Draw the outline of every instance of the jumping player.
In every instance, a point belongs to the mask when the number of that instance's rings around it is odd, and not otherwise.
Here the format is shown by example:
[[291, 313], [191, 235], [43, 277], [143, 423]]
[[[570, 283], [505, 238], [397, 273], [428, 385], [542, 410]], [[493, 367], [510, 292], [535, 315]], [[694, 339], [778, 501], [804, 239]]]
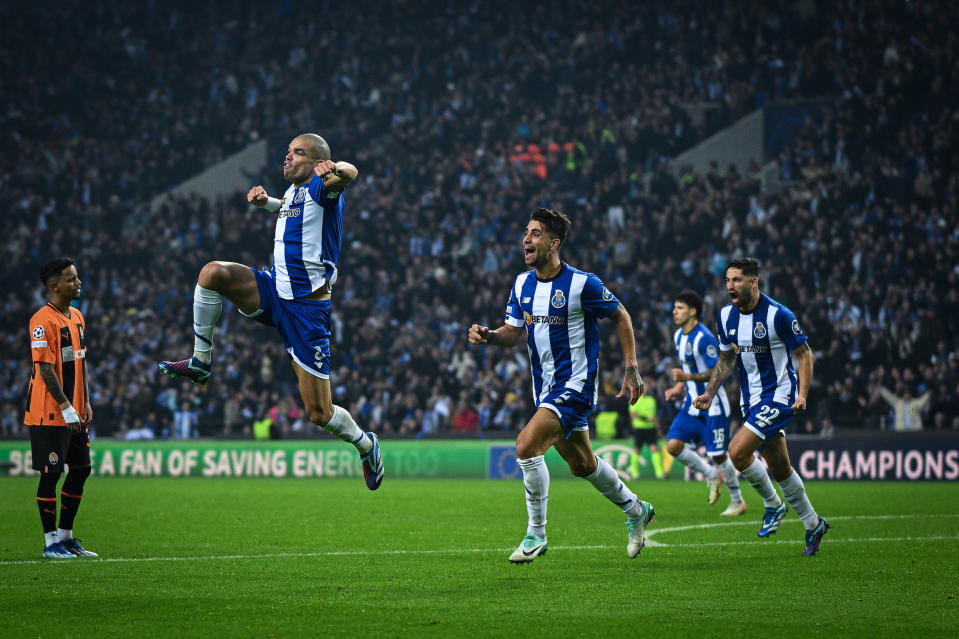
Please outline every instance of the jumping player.
[[290, 142], [283, 166], [283, 176], [292, 183], [281, 199], [270, 197], [262, 186], [253, 186], [247, 196], [248, 202], [277, 214], [272, 271], [266, 272], [236, 263], [216, 261], [207, 263], [200, 272], [194, 295], [194, 352], [192, 357], [181, 361], [165, 361], [158, 364], [163, 373], [199, 384], [206, 384], [212, 376], [212, 352], [215, 323], [220, 316], [223, 296], [233, 302], [241, 313], [266, 325], [277, 328], [283, 339], [299, 384], [300, 393], [311, 422], [356, 447], [360, 454], [367, 488], [375, 491], [383, 480], [384, 468], [377, 435], [362, 431], [346, 409], [333, 404], [330, 383], [331, 292], [338, 275], [337, 262], [341, 248], [344, 201], [342, 193], [356, 179], [357, 168], [348, 162], [333, 162], [328, 144], [319, 134], [303, 133]]

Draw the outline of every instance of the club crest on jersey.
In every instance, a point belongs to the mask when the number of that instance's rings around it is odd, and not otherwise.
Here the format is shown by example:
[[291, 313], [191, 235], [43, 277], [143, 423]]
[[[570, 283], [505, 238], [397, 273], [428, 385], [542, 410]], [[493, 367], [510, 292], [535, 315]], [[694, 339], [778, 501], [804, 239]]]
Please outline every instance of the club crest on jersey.
[[558, 309], [564, 307], [566, 304], [566, 299], [562, 291], [563, 290], [556, 290], [551, 300], [551, 304], [553, 307]]
[[603, 288], [602, 295], [602, 299], [605, 301], [610, 301], [613, 299], [613, 295], [609, 289], [604, 286]]
[[803, 332], [797, 320], [794, 319], [791, 325], [792, 331], [797, 335], [801, 335], [804, 333]]
[[753, 333], [755, 338], [761, 339], [767, 336], [767, 330], [762, 322], [756, 322]]
[[691, 343], [687, 342], [685, 346], [685, 353], [687, 356], [691, 355], [693, 351]]
[[302, 187], [296, 190], [292, 203], [293, 205], [305, 203], [306, 190]]
[[45, 333], [43, 325], [39, 325], [34, 328], [32, 333], [34, 340], [38, 340], [42, 339]]
[[50, 465], [54, 465], [58, 464], [59, 460], [57, 453], [53, 452], [51, 452], [48, 457], [48, 461]]

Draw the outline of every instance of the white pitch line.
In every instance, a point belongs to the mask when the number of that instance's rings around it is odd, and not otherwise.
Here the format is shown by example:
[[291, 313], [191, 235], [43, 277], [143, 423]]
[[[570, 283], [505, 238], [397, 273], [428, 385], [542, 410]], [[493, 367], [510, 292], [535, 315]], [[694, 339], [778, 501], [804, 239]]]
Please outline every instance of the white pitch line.
[[[661, 528], [654, 528], [648, 531], [646, 537], [646, 547], [684, 547], [737, 545], [747, 543], [775, 543], [762, 540], [719, 542], [687, 543], [666, 543], [652, 540], [652, 536], [673, 532], [736, 526], [756, 526], [759, 522], [747, 519], [741, 519], [737, 521], [698, 524]], [[842, 521], [887, 520], [959, 518], [959, 514], [901, 514], [899, 515], [869, 515], [837, 516], [828, 518], [829, 522]], [[937, 537], [873, 538], [862, 538], [858, 540], [866, 542], [886, 540], [891, 541], [903, 541], [923, 539], [952, 539], [957, 537], [951, 536]], [[836, 539], [830, 536], [829, 541], [855, 541], [852, 539]], [[776, 543], [793, 543], [784, 540]]]
[[[142, 562], [163, 562], [303, 558], [354, 556], [413, 555], [481, 553], [508, 553], [514, 548], [470, 548], [466, 549], [446, 548], [447, 549], [334, 551], [307, 553], [279, 553], [154, 557], [124, 557], [92, 559], [79, 559], [74, 561], [36, 559], [0, 561], [0, 566], [47, 564], [64, 564], [71, 565]], [[699, 524], [650, 530], [647, 536], [647, 548], [685, 548], [744, 545], [797, 544], [796, 540], [780, 539], [774, 540], [764, 539], [668, 544], [651, 540], [653, 534], [720, 527], [755, 525], [756, 521], [745, 521], [721, 522], [713, 524]], [[937, 536], [874, 537], [862, 538], [828, 538], [829, 543], [911, 542], [926, 541], [959, 540], [959, 535], [941, 535]], [[935, 518], [959, 518], [959, 514], [925, 515], [907, 515], [844, 516], [830, 517], [830, 521]], [[554, 550], [603, 550], [616, 549], [622, 546], [606, 545], [581, 545], [549, 546]]]

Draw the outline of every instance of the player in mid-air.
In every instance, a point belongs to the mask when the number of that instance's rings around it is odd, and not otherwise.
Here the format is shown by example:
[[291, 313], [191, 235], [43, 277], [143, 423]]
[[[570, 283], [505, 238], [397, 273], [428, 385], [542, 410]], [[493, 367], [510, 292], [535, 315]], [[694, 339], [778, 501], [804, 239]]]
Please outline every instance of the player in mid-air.
[[253, 186], [247, 196], [249, 203], [276, 213], [278, 217], [274, 236], [273, 269], [269, 272], [230, 262], [215, 261], [207, 263], [200, 272], [194, 295], [194, 352], [192, 357], [179, 361], [164, 361], [158, 365], [164, 373], [200, 384], [208, 383], [212, 373], [211, 358], [215, 324], [220, 316], [223, 296], [229, 299], [242, 313], [278, 330], [282, 336], [299, 384], [300, 393], [311, 422], [356, 447], [361, 457], [365, 480], [369, 490], [376, 490], [383, 480], [384, 467], [376, 434], [363, 432], [346, 409], [333, 404], [330, 381], [331, 290], [338, 276], [337, 263], [341, 247], [344, 201], [342, 193], [357, 178], [357, 168], [348, 162], [332, 162], [329, 145], [319, 135], [304, 132], [289, 143], [283, 166], [283, 176], [291, 183], [282, 199], [270, 197], [262, 186]]
[[494, 330], [473, 323], [468, 334], [469, 343], [513, 347], [526, 335], [533, 380], [534, 400], [537, 410], [517, 437], [516, 450], [524, 481], [529, 518], [526, 536], [508, 559], [514, 563], [528, 563], [547, 552], [546, 523], [549, 478], [544, 455], [551, 446], [564, 458], [573, 474], [590, 482], [601, 494], [622, 509], [627, 517], [628, 557], [638, 556], [645, 542], [645, 529], [655, 515], [652, 504], [642, 501], [626, 487], [609, 464], [594, 455], [589, 441], [587, 418], [596, 403], [599, 344], [598, 319], [609, 317], [614, 321], [624, 357], [625, 373], [619, 396], [634, 404], [646, 389], [638, 370], [631, 316], [596, 275], [577, 270], [560, 260], [559, 251], [571, 227], [566, 214], [541, 207], [532, 212], [522, 240], [526, 266], [532, 268], [516, 277], [506, 311], [505, 324]]
[[[667, 449], [670, 454], [689, 468], [702, 474], [707, 478], [708, 494], [707, 503], [713, 505], [718, 501], [721, 483], [725, 481], [730, 494], [730, 504], [720, 515], [733, 516], [742, 514], [747, 509], [739, 488], [737, 472], [726, 453], [729, 440], [729, 423], [730, 405], [724, 388], [720, 386], [707, 412], [693, 406], [693, 399], [703, 393], [719, 355], [716, 339], [699, 320], [702, 312], [702, 298], [694, 291], [684, 290], [676, 296], [672, 313], [673, 321], [678, 327], [674, 335], [676, 354], [681, 366], [672, 370], [673, 378], [677, 383], [665, 392], [666, 399], [672, 401], [685, 396], [684, 404], [667, 432]], [[717, 466], [713, 466], [686, 443], [702, 441]]]
[[[49, 301], [32, 316], [29, 324], [33, 367], [27, 393], [27, 403], [24, 422], [29, 428], [32, 453], [32, 467], [40, 473], [37, 500], [45, 539], [43, 556], [52, 559], [72, 559], [78, 557], [97, 557], [96, 553], [85, 549], [73, 535], [73, 526], [86, 481], [91, 473], [90, 438], [87, 426], [93, 419], [86, 365], [85, 322], [82, 313], [70, 303], [80, 297], [81, 283], [73, 259], [57, 257], [40, 268], [40, 279], [49, 294]], [[61, 490], [59, 529], [56, 524], [57, 507], [56, 486], [66, 466], [70, 466]]]
[[[815, 555], [830, 526], [812, 507], [801, 479], [791, 466], [783, 429], [795, 415], [805, 412], [808, 393], [812, 379], [814, 358], [806, 337], [792, 311], [759, 291], [759, 262], [752, 258], [737, 258], [729, 263], [726, 272], [726, 287], [732, 301], [718, 312], [717, 331], [721, 353], [704, 393], [694, 400], [694, 405], [702, 411], [709, 408], [717, 391], [734, 366], [738, 364], [744, 425], [736, 434], [729, 447], [729, 453], [735, 466], [763, 498], [766, 507], [758, 537], [767, 537], [777, 531], [788, 509], [776, 492], [761, 462], [753, 455], [759, 448], [785, 498], [800, 517], [806, 530], [804, 556]], [[793, 366], [798, 361], [798, 375]]]

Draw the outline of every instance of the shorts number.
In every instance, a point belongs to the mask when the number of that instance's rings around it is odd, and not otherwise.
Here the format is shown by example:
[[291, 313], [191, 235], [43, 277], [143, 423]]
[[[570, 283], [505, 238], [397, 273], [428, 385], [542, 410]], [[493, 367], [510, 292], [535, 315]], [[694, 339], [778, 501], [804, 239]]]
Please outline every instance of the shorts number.
[[712, 431], [713, 435], [714, 445], [717, 448], [722, 448], [725, 440], [725, 432], [723, 428], [717, 428]]
[[771, 426], [773, 422], [777, 419], [780, 413], [780, 409], [773, 408], [767, 405], [762, 405], [759, 410], [759, 412], [756, 416], [756, 420], [764, 427], [767, 428]]

